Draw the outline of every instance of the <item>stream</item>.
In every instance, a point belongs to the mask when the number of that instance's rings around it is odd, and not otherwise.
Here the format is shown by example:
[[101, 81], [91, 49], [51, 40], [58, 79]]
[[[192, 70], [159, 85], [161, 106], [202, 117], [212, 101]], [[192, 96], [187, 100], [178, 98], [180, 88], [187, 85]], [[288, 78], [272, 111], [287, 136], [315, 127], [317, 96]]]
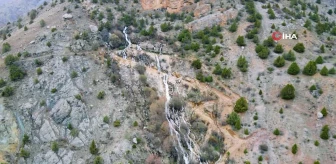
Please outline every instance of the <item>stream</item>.
[[126, 31], [127, 31], [127, 27], [125, 27], [123, 31], [123, 33], [125, 37], [127, 44], [127, 45], [123, 51], [123, 58], [126, 59], [127, 59], [127, 57], [126, 50], [130, 47], [132, 43], [131, 42], [128, 38], [128, 35]]

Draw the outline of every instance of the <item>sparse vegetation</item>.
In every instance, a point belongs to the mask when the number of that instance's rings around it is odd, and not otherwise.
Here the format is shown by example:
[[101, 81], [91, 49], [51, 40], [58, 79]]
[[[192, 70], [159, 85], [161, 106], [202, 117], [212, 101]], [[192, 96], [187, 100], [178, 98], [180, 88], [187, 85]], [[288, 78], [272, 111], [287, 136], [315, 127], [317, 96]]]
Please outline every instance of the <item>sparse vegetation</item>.
[[328, 140], [330, 136], [329, 135], [329, 126], [328, 125], [324, 125], [322, 128], [320, 135], [320, 138], [324, 140]]

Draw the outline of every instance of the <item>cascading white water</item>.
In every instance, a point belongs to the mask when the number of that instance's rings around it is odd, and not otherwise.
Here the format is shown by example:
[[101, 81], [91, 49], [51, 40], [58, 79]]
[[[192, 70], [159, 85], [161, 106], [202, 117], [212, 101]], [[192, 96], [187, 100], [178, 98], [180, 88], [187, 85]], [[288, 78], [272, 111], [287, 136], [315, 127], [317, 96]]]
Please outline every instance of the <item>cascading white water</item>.
[[[183, 156], [183, 160], [185, 164], [189, 164], [190, 163], [190, 159], [194, 159], [198, 161], [200, 161], [200, 157], [199, 157], [198, 153], [195, 152], [192, 145], [195, 145], [194, 141], [190, 138], [190, 130], [191, 129], [187, 128], [187, 134], [182, 135], [180, 134], [181, 128], [182, 123], [186, 125], [188, 125], [184, 118], [184, 114], [180, 115], [179, 111], [171, 110], [169, 107], [169, 103], [171, 98], [169, 92], [168, 78], [168, 74], [164, 74], [163, 77], [163, 81], [165, 88], [166, 95], [165, 110], [166, 118], [168, 122], [170, 129], [170, 134], [175, 136], [176, 138], [178, 149], [176, 146], [175, 149], [176, 151]], [[187, 151], [182, 145], [182, 140], [181, 138], [182, 136], [187, 145]], [[159, 65], [160, 65], [158, 57], [156, 55], [158, 64], [158, 69], [160, 68]], [[160, 55], [161, 53], [161, 48], [163, 47], [160, 47]]]
[[124, 49], [122, 53], [123, 53], [123, 58], [126, 59], [127, 59], [127, 56], [126, 51], [132, 43], [131, 42], [128, 38], [128, 34], [126, 33], [127, 27], [125, 27], [123, 31], [123, 33], [125, 37], [125, 39], [128, 44], [125, 49]]

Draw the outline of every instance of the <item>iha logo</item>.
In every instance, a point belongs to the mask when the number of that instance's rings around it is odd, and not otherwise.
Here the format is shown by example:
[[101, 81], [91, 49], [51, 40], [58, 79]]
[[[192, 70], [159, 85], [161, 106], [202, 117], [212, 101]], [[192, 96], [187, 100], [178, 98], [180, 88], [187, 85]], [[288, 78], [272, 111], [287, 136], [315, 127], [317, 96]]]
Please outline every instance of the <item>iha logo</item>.
[[288, 34], [282, 33], [278, 31], [276, 31], [272, 33], [272, 36], [273, 40], [278, 41], [282, 39], [291, 39], [289, 40], [296, 39], [297, 41], [297, 37], [296, 34]]

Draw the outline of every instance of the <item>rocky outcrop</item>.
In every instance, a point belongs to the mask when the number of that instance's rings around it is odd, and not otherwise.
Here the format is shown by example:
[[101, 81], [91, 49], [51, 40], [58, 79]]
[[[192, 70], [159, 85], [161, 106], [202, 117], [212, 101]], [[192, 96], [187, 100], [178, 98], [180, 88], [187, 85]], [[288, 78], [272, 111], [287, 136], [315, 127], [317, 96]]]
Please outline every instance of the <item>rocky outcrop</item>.
[[71, 112], [71, 108], [67, 101], [63, 99], [62, 99], [58, 101], [54, 107], [51, 112], [51, 115], [55, 122], [58, 123], [62, 123], [64, 119], [68, 116], [69, 116], [70, 112]]
[[198, 4], [195, 10], [194, 11], [194, 16], [198, 18], [203, 15], [207, 13], [211, 10], [211, 5], [209, 4]]
[[185, 29], [186, 28], [192, 31], [198, 31], [203, 29], [207, 27], [211, 27], [215, 25], [221, 25], [221, 26], [225, 25], [228, 19], [231, 19], [236, 17], [237, 13], [238, 12], [232, 9], [230, 9], [223, 12], [216, 12], [216, 13], [205, 16], [199, 19], [197, 19], [185, 25]]
[[155, 9], [166, 8], [169, 13], [172, 13], [181, 11], [183, 7], [188, 5], [189, 4], [193, 4], [194, 2], [194, 0], [141, 0], [141, 4], [144, 10], [151, 10]]

